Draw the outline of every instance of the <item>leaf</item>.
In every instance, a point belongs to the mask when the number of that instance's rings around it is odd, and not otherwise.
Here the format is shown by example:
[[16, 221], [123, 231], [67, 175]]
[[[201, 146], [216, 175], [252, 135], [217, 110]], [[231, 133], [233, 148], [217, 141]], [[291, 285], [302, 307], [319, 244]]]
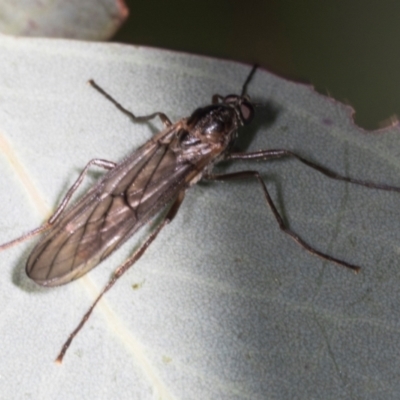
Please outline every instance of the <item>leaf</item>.
[[13, 35], [70, 38], [86, 40], [106, 40], [113, 36], [128, 16], [129, 12], [123, 0], [87, 0], [83, 1], [43, 0], [39, 1], [15, 0], [11, 2], [1, 2], [0, 7], [0, 32]]
[[[0, 389], [6, 398], [88, 398], [139, 399], [392, 398], [398, 398], [399, 316], [399, 194], [368, 189], [332, 180], [292, 159], [266, 162], [239, 162], [218, 167], [226, 171], [250, 169], [260, 171], [280, 211], [295, 232], [318, 249], [363, 267], [358, 275], [307, 253], [280, 231], [255, 181], [198, 184], [189, 190], [178, 216], [161, 234], [140, 260], [105, 297], [71, 347], [60, 368], [53, 362], [61, 346], [115, 269], [141, 241], [136, 237], [85, 277], [67, 285], [52, 289], [39, 288], [24, 275], [24, 264], [35, 239], [0, 253], [2, 272], [0, 283]], [[251, 67], [230, 62], [139, 47], [54, 40], [0, 38], [0, 50], [5, 62], [0, 63], [0, 219], [0, 244], [40, 225], [49, 216], [88, 161], [94, 157], [119, 161], [149, 138], [161, 125], [133, 124], [86, 83], [91, 77], [125, 106], [139, 115], [161, 110], [174, 121], [209, 103], [212, 94], [238, 93]], [[350, 108], [315, 93], [311, 87], [289, 82], [259, 69], [247, 90], [259, 105], [255, 122], [241, 131], [242, 145], [251, 150], [266, 148], [285, 148], [344, 175], [400, 186], [400, 132], [398, 124], [379, 132], [367, 133], [353, 125]], [[84, 187], [101, 174], [94, 170]]]

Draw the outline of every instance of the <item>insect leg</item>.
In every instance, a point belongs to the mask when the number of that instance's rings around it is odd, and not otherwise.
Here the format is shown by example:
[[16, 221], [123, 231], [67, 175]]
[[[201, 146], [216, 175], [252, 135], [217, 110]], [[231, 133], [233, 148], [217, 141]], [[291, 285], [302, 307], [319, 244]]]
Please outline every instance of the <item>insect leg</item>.
[[164, 227], [173, 220], [184, 198], [185, 192], [181, 191], [169, 210], [167, 214], [163, 220], [151, 234], [147, 238], [145, 242], [141, 245], [142, 246], [120, 266], [115, 271], [112, 277], [108, 283], [100, 293], [83, 317], [78, 325], [72, 333], [68, 337], [55, 361], [56, 363], [61, 364], [64, 356], [76, 335], [77, 335], [89, 318], [95, 307], [105, 293], [113, 287], [116, 282], [135, 262], [139, 260], [142, 255]]
[[370, 188], [388, 191], [400, 192], [400, 187], [398, 187], [362, 180], [346, 177], [308, 160], [291, 151], [282, 149], [274, 149], [272, 150], [261, 150], [256, 152], [246, 153], [232, 153], [227, 156], [225, 160], [252, 160], [263, 159], [263, 160], [284, 158], [285, 157], [292, 157], [298, 160], [304, 164], [318, 171], [331, 179], [339, 180], [359, 185]]
[[92, 159], [84, 168], [75, 182], [72, 186], [68, 191], [63, 199], [60, 204], [50, 218], [41, 226], [11, 241], [0, 245], [0, 251], [4, 250], [20, 243], [31, 238], [40, 233], [45, 231], [50, 228], [59, 217], [62, 213], [69, 202], [73, 194], [78, 188], [82, 182], [89, 168], [93, 165], [109, 170], [115, 167], [116, 163], [110, 161], [99, 159]]
[[145, 122], [150, 120], [158, 116], [166, 128], [172, 125], [172, 123], [168, 117], [164, 113], [160, 112], [156, 112], [149, 115], [143, 116], [136, 116], [131, 112], [124, 107], [103, 89], [93, 80], [89, 80], [89, 84], [101, 94], [108, 100], [112, 103], [122, 112], [129, 117], [132, 121], [137, 122]]
[[360, 269], [360, 267], [346, 262], [319, 251], [314, 248], [307, 243], [288, 227], [286, 226], [271, 197], [265, 184], [258, 171], [248, 170], [250, 171], [243, 171], [225, 174], [211, 174], [204, 177], [205, 179], [214, 180], [241, 179], [251, 177], [256, 179], [260, 184], [263, 190], [265, 198], [281, 230], [287, 234], [301, 246], [311, 253], [329, 261], [351, 269], [357, 273]]

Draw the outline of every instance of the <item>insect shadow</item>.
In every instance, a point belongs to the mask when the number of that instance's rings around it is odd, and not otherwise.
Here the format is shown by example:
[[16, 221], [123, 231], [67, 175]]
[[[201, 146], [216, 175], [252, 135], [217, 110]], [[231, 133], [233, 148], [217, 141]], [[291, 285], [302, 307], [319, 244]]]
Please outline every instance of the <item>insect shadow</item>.
[[38, 285], [33, 281], [27, 277], [26, 273], [24, 268], [21, 268], [22, 265], [26, 264], [26, 261], [34, 246], [33, 244], [23, 251], [18, 258], [13, 268], [11, 278], [12, 283], [20, 289], [28, 293], [48, 294], [48, 289], [44, 287]]
[[[248, 149], [254, 141], [254, 137], [260, 134], [261, 131], [268, 132], [268, 128], [271, 128], [275, 123], [282, 109], [282, 107], [270, 100], [264, 101], [262, 99], [254, 98], [254, 102], [256, 110], [253, 121], [250, 125], [246, 126], [246, 135], [239, 135], [235, 142], [232, 152], [238, 151], [243, 152], [248, 150]], [[223, 164], [225, 165], [225, 161]]]

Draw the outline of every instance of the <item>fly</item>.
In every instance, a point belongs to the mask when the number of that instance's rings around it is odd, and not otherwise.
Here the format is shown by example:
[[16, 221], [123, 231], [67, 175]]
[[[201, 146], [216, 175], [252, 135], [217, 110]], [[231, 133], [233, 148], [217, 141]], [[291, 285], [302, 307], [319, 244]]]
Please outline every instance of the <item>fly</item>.
[[[281, 230], [309, 252], [324, 259], [358, 272], [360, 267], [321, 252], [307, 243], [287, 226], [275, 205], [259, 172], [254, 170], [249, 170], [225, 174], [213, 174], [214, 165], [223, 160], [265, 160], [292, 157], [331, 178], [377, 189], [400, 192], [400, 188], [345, 177], [307, 160], [293, 152], [283, 149], [263, 150], [250, 153], [232, 152], [239, 127], [249, 124], [254, 117], [255, 105], [246, 93], [248, 85], [256, 70], [254, 66], [243, 85], [241, 94], [224, 96], [215, 94], [210, 105], [196, 109], [190, 116], [173, 123], [162, 111], [144, 116], [136, 116], [121, 105], [93, 81], [88, 81], [94, 88], [134, 122], [143, 122], [158, 117], [166, 127], [119, 164], [101, 159], [93, 159], [87, 164], [54, 213], [45, 224], [12, 241], [0, 246], [1, 251], [47, 230], [47, 233], [34, 248], [27, 261], [26, 274], [39, 285], [51, 287], [68, 283], [84, 275], [116, 250], [144, 224], [164, 210], [165, 215], [161, 222], [150, 234], [138, 250], [116, 269], [112, 277], [88, 310], [62, 347], [56, 361], [60, 364], [72, 341], [88, 319], [99, 300], [132, 265], [138, 260], [164, 227], [173, 220], [184, 198], [186, 190], [200, 180], [255, 179], [260, 185], [267, 203]], [[69, 208], [66, 207], [91, 166], [100, 167], [109, 171], [93, 185], [82, 198]]]

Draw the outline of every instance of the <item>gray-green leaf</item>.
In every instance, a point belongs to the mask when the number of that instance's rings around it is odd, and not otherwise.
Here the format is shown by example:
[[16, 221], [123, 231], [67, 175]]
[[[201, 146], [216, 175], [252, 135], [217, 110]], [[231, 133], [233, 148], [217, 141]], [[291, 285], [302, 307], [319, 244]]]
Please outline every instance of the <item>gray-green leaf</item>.
[[[4, 398], [189, 399], [229, 399], [338, 398], [386, 399], [399, 397], [399, 287], [400, 195], [333, 181], [293, 159], [267, 162], [240, 162], [221, 167], [225, 170], [260, 170], [276, 203], [293, 230], [318, 249], [363, 267], [358, 275], [307, 253], [279, 230], [256, 181], [199, 184], [190, 190], [177, 217], [161, 234], [132, 270], [108, 293], [72, 345], [60, 368], [53, 362], [61, 346], [117, 266], [131, 253], [141, 240], [135, 238], [81, 280], [52, 290], [39, 288], [24, 275], [24, 264], [35, 240], [0, 253], [0, 391]], [[211, 94], [238, 93], [251, 67], [230, 62], [139, 47], [54, 40], [0, 38], [0, 244], [40, 225], [51, 213], [87, 162], [94, 157], [118, 161], [147, 140], [161, 125], [133, 124], [86, 83], [91, 77], [126, 107], [139, 115], [163, 110], [173, 121], [190, 114], [196, 107], [210, 103]], [[259, 105], [255, 124], [240, 131], [247, 149], [286, 148], [344, 175], [400, 186], [400, 130], [397, 125], [380, 132], [368, 133], [353, 125], [350, 108], [315, 93], [311, 87], [284, 80], [259, 69], [247, 91]], [[88, 181], [99, 175], [95, 170]]]

